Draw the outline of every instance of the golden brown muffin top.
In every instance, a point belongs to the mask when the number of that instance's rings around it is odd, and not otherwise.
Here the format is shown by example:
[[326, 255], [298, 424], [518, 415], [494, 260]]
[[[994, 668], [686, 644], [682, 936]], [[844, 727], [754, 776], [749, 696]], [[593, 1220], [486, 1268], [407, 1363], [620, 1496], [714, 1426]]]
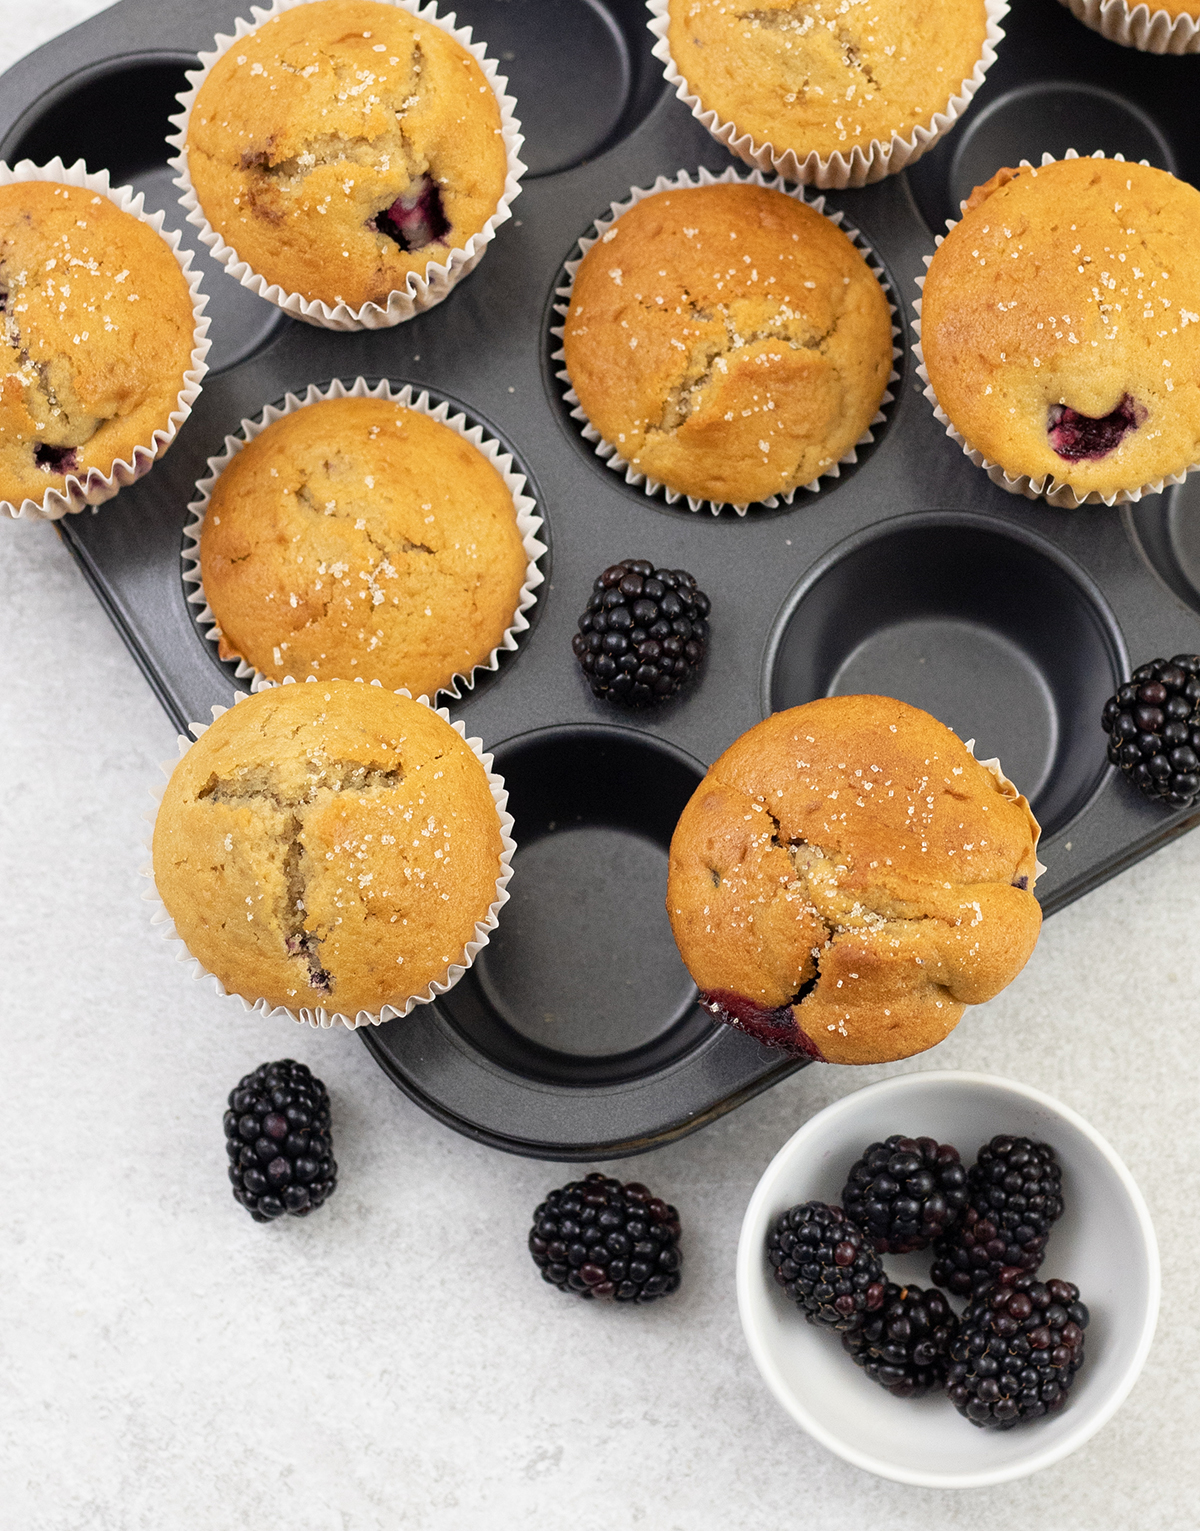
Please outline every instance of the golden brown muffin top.
[[846, 235], [815, 209], [784, 193], [741, 182], [661, 192], [638, 202], [589, 248], [576, 274], [563, 336], [566, 368], [587, 418], [624, 459], [672, 489], [699, 498], [745, 504], [789, 491], [828, 470], [861, 436], [877, 410], [893, 363], [888, 305], [878, 281]]
[[704, 108], [781, 153], [791, 149], [801, 161], [814, 150], [825, 159], [837, 152], [847, 158], [857, 146], [866, 154], [873, 139], [889, 145], [893, 133], [908, 139], [917, 125], [928, 125], [972, 74], [983, 52], [987, 26], [985, 0], [805, 0], [670, 0], [668, 39], [673, 60]]
[[232, 992], [296, 1010], [305, 1006], [348, 1015], [402, 1005], [458, 964], [495, 897], [502, 845], [499, 817], [482, 763], [454, 729], [427, 707], [381, 688], [339, 680], [272, 688], [247, 699], [217, 718], [174, 768], [157, 816], [153, 844], [154, 879], [160, 896], [190, 952]]
[[132, 462], [135, 446], [152, 447], [155, 429], [168, 430], [196, 341], [191, 288], [170, 246], [155, 230], [99, 193], [50, 181], [29, 181], [0, 187], [0, 314], [4, 327], [0, 352], [0, 498], [18, 505], [26, 498], [40, 501], [49, 489], [62, 490], [68, 473], [83, 479], [93, 466], [108, 475], [117, 459]]
[[501, 476], [480, 450], [449, 426], [386, 399], [350, 398], [317, 402], [274, 422], [237, 454], [215, 483], [201, 535], [200, 562], [205, 596], [220, 628], [222, 658], [240, 657], [270, 678], [355, 674], [431, 697], [457, 674], [467, 674], [499, 645], [516, 612], [527, 565], [513, 500]]
[[1001, 171], [971, 197], [967, 210], [934, 255], [922, 293], [921, 338], [925, 366], [940, 405], [967, 442], [1012, 475], [1053, 476], [1082, 494], [1135, 488], [1200, 461], [1200, 191], [1159, 169], [1123, 162], [1083, 158]]
[[837, 1062], [876, 1062], [910, 1055], [938, 1042], [957, 1021], [964, 1005], [990, 998], [1014, 978], [1031, 953], [1041, 923], [1035, 897], [1037, 825], [1024, 799], [1005, 789], [948, 728], [926, 713], [889, 697], [829, 697], [773, 715], [741, 736], [712, 766], [680, 818], [671, 846], [668, 909], [681, 955], [701, 990], [737, 1014], [736, 1001], [765, 1013], [789, 1009], [815, 1055]]
[[377, 0], [315, 0], [274, 17], [235, 44], [213, 65], [193, 104], [187, 130], [187, 165], [203, 214], [256, 273], [312, 301], [385, 304], [390, 291], [404, 288], [410, 272], [424, 274], [429, 261], [445, 262], [451, 248], [462, 248], [495, 212], [505, 187], [507, 161], [498, 100], [473, 56], [442, 28]]

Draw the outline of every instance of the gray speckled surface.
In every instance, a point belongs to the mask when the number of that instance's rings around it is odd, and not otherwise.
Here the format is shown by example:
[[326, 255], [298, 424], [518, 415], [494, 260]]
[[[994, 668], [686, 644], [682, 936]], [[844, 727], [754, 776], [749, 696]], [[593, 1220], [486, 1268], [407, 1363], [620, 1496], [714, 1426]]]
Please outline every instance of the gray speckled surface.
[[[224, 1531], [233, 1525], [288, 1526], [297, 1531], [510, 1528], [547, 1520], [584, 1531], [640, 1524], [667, 1531], [788, 1523], [828, 1531], [940, 1531], [990, 1522], [1039, 1531], [1193, 1527], [1200, 1483], [1194, 1281], [1200, 1238], [1190, 1207], [1200, 1155], [1194, 1042], [1200, 1017], [1200, 837], [1176, 844], [1052, 919], [1026, 973], [998, 1000], [973, 1012], [934, 1054], [883, 1070], [806, 1070], [702, 1133], [628, 1166], [679, 1205], [686, 1223], [686, 1278], [678, 1300], [642, 1310], [604, 1310], [566, 1300], [539, 1283], [523, 1246], [528, 1216], [541, 1194], [574, 1172], [487, 1151], [443, 1129], [392, 1089], [357, 1039], [245, 1016], [189, 980], [148, 927], [137, 870], [148, 790], [175, 741], [165, 717], [49, 526], [0, 524], [0, 607], [6, 627], [0, 700], [0, 857], [6, 1173], [0, 1204], [0, 1521], [15, 1528]], [[1121, 1152], [1147, 1197], [1163, 1252], [1164, 1309], [1147, 1370], [1117, 1417], [1076, 1456], [1034, 1478], [993, 1490], [932, 1493], [876, 1480], [831, 1456], [793, 1427], [762, 1386], [742, 1344], [734, 1297], [734, 1250], [742, 1212], [757, 1176], [782, 1140], [821, 1105], [886, 1073], [920, 1068], [968, 1068], [1010, 1075], [1056, 1094], [1090, 1120]], [[228, 1196], [219, 1119], [226, 1091], [247, 1068], [287, 1053], [313, 1065], [332, 1092], [341, 1187], [320, 1215], [282, 1228], [255, 1227]], [[98, 8], [87, 0], [0, 1], [0, 64]]]

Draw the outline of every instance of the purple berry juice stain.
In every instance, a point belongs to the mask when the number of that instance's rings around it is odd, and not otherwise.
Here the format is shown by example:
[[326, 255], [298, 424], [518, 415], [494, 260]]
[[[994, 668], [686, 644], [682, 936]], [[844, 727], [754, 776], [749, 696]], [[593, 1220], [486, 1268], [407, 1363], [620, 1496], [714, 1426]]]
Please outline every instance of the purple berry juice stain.
[[1047, 430], [1051, 445], [1058, 455], [1068, 461], [1099, 460], [1117, 448], [1128, 432], [1138, 428], [1147, 418], [1147, 410], [1126, 393], [1113, 411], [1101, 418], [1089, 417], [1061, 404], [1050, 406]]
[[751, 1035], [764, 1044], [808, 1057], [815, 1061], [824, 1061], [823, 1056], [812, 1041], [800, 1028], [795, 1019], [792, 1007], [785, 1006], [769, 1009], [744, 996], [722, 989], [702, 992], [700, 999], [701, 1006], [724, 1022]]
[[35, 462], [38, 467], [48, 472], [67, 474], [75, 471], [79, 465], [77, 448], [57, 447], [43, 443], [38, 443], [35, 448]]
[[409, 191], [398, 197], [391, 206], [375, 215], [368, 226], [392, 239], [405, 251], [414, 251], [444, 240], [451, 228], [443, 207], [439, 186], [426, 174], [414, 181]]

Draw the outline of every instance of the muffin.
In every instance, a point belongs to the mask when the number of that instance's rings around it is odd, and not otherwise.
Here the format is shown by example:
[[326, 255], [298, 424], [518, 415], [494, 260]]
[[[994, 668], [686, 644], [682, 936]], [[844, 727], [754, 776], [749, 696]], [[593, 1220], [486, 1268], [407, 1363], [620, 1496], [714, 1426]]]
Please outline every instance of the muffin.
[[236, 454], [213, 486], [200, 535], [199, 562], [204, 595], [218, 626], [221, 658], [239, 658], [270, 679], [357, 675], [430, 697], [490, 658], [517, 617], [528, 561], [511, 492], [485, 454], [451, 427], [386, 398], [352, 397], [315, 402], [277, 419]]
[[150, 457], [163, 446], [154, 434], [174, 435], [171, 416], [178, 409], [198, 337], [191, 287], [171, 246], [154, 228], [92, 188], [31, 179], [0, 186], [0, 310], [4, 319], [0, 356], [0, 500], [15, 506], [66, 489], [68, 476], [84, 481], [91, 469], [109, 477], [118, 461], [132, 465], [137, 448]]
[[982, 60], [989, 26], [985, 0], [954, 0], [935, 6], [920, 0], [876, 0], [868, 7], [847, 5], [844, 0], [817, 0], [800, 8], [789, 0], [762, 0], [747, 10], [720, 0], [668, 0], [666, 38], [673, 63], [700, 107], [760, 145], [770, 145], [777, 159], [790, 151], [800, 164], [812, 153], [826, 160], [837, 154], [848, 160], [856, 148], [869, 159], [873, 141], [888, 150], [893, 137], [911, 140], [918, 126], [931, 131], [935, 114], [946, 112]]
[[858, 250], [831, 221], [795, 197], [757, 185], [735, 181], [659, 192], [637, 201], [589, 248], [576, 272], [563, 334], [565, 366], [583, 413], [626, 463], [679, 494], [739, 506], [788, 493], [832, 468], [863, 434], [878, 410], [892, 367], [891, 322], [885, 293]]
[[186, 125], [186, 166], [203, 215], [243, 262], [286, 293], [332, 305], [387, 305], [388, 295], [468, 243], [497, 211], [506, 184], [507, 154], [497, 97], [476, 59], [442, 27], [379, 0], [314, 0], [273, 16], [218, 57], [199, 88]]
[[1000, 171], [968, 199], [962, 219], [945, 238], [930, 263], [921, 305], [920, 340], [924, 366], [937, 402], [966, 444], [1013, 480], [1027, 475], [1035, 492], [1067, 485], [1076, 497], [1126, 495], [1200, 462], [1200, 190], [1158, 169], [1120, 161], [1078, 158]]
[[976, 759], [951, 731], [925, 712], [888, 697], [831, 697], [775, 714], [744, 734], [714, 763], [683, 812], [671, 841], [667, 907], [680, 953], [713, 1014], [775, 1045], [828, 1062], [866, 1064], [905, 1058], [937, 1044], [957, 1025], [965, 1006], [991, 999], [1016, 977], [1034, 949], [1042, 920], [1034, 889], [1038, 829], [1025, 798]]
[[318, 1006], [350, 1018], [405, 1004], [448, 978], [451, 964], [470, 965], [466, 950], [497, 899], [504, 847], [500, 819], [484, 765], [456, 731], [430, 708], [380, 688], [338, 681], [264, 689], [218, 717], [174, 768], [157, 815], [153, 838], [153, 872], [157, 891], [188, 951], [232, 993], [291, 1009]]

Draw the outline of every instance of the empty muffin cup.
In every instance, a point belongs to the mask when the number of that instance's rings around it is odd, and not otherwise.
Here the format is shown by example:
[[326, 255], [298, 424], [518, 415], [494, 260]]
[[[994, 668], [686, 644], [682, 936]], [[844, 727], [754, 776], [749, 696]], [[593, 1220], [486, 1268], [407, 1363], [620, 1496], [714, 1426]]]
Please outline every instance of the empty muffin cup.
[[[417, 0], [372, 0], [376, 7], [393, 7], [411, 14], [423, 28], [435, 27], [450, 36], [478, 67], [481, 88], [494, 94], [505, 157], [504, 185], [488, 218], [460, 245], [445, 245], [453, 226], [443, 200], [443, 184], [431, 166], [405, 184], [393, 201], [373, 208], [363, 227], [395, 244], [403, 255], [427, 247], [436, 251], [423, 266], [411, 267], [394, 288], [362, 302], [346, 301], [333, 288], [332, 300], [292, 290], [258, 271], [224, 235], [207, 216], [189, 169], [188, 141], [195, 103], [215, 67], [234, 48], [299, 6], [320, 5], [330, 0], [274, 0], [268, 11], [254, 7], [256, 21], [237, 18], [233, 35], [218, 34], [213, 49], [199, 53], [202, 69], [187, 73], [192, 88], [178, 97], [182, 110], [170, 120], [176, 129], [166, 140], [177, 152], [170, 160], [182, 205], [216, 260], [243, 285], [296, 318], [319, 327], [341, 331], [389, 328], [438, 304], [478, 264], [499, 226], [509, 218], [525, 167], [518, 154], [523, 141], [513, 99], [482, 42], [472, 43], [470, 27], [456, 27], [454, 14], [440, 18], [432, 1], [422, 8]], [[326, 161], [319, 144], [282, 165], [273, 165], [267, 149], [246, 151], [241, 160], [242, 171], [265, 170], [274, 186], [302, 185], [309, 172], [344, 164], [346, 173], [316, 206], [317, 213], [328, 213], [336, 196], [352, 196], [360, 170], [366, 180], [391, 173], [390, 150], [374, 165], [355, 152]], [[366, 43], [358, 82], [336, 95], [336, 104], [363, 94], [363, 114], [380, 107], [380, 97], [370, 90], [387, 82], [382, 70], [401, 66], [400, 57], [386, 53], [387, 44], [372, 42], [369, 25], [361, 34], [346, 34]], [[258, 217], [254, 189], [230, 200], [229, 214], [244, 221], [243, 200]], [[281, 228], [289, 209], [264, 204], [260, 216]], [[319, 74], [319, 59], [298, 73], [307, 88], [307, 74]], [[401, 112], [421, 103], [415, 92], [398, 104]], [[265, 75], [262, 61], [248, 63], [250, 75]], [[353, 6], [357, 26], [370, 7], [360, 4]], [[313, 210], [300, 202], [289, 212], [296, 217]], [[347, 272], [352, 269], [351, 253], [343, 246]], [[239, 52], [233, 56], [239, 68], [248, 56]], [[413, 80], [420, 81], [420, 63], [413, 67]]]
[[[113, 459], [109, 469], [76, 467], [77, 448], [39, 447], [38, 461], [47, 471], [65, 475], [62, 488], [50, 487], [41, 496], [12, 500], [0, 499], [0, 516], [55, 520], [88, 506], [97, 507], [143, 476], [171, 445], [198, 398], [207, 369], [209, 319], [203, 315], [208, 300], [201, 290], [199, 272], [192, 269], [192, 253], [181, 246], [179, 233], [163, 231], [164, 214], [144, 212], [144, 198], [129, 187], [110, 187], [108, 171], [89, 173], [82, 158], [68, 168], [57, 157], [41, 167], [25, 159], [12, 168], [0, 161], [0, 186], [49, 181], [92, 194], [91, 202], [102, 198], [153, 230], [168, 247], [186, 282], [192, 313], [193, 332], [189, 363], [181, 374], [177, 397], [161, 423], [149, 432], [146, 442]], [[19, 332], [21, 308], [7, 282], [0, 303], [0, 313], [12, 305], [7, 322]], [[136, 281], [129, 281], [130, 272], [123, 271], [112, 278], [120, 287], [124, 304], [134, 301]], [[82, 329], [72, 338], [86, 356], [88, 336]], [[107, 325], [112, 322], [108, 314], [97, 312], [94, 323]]]

